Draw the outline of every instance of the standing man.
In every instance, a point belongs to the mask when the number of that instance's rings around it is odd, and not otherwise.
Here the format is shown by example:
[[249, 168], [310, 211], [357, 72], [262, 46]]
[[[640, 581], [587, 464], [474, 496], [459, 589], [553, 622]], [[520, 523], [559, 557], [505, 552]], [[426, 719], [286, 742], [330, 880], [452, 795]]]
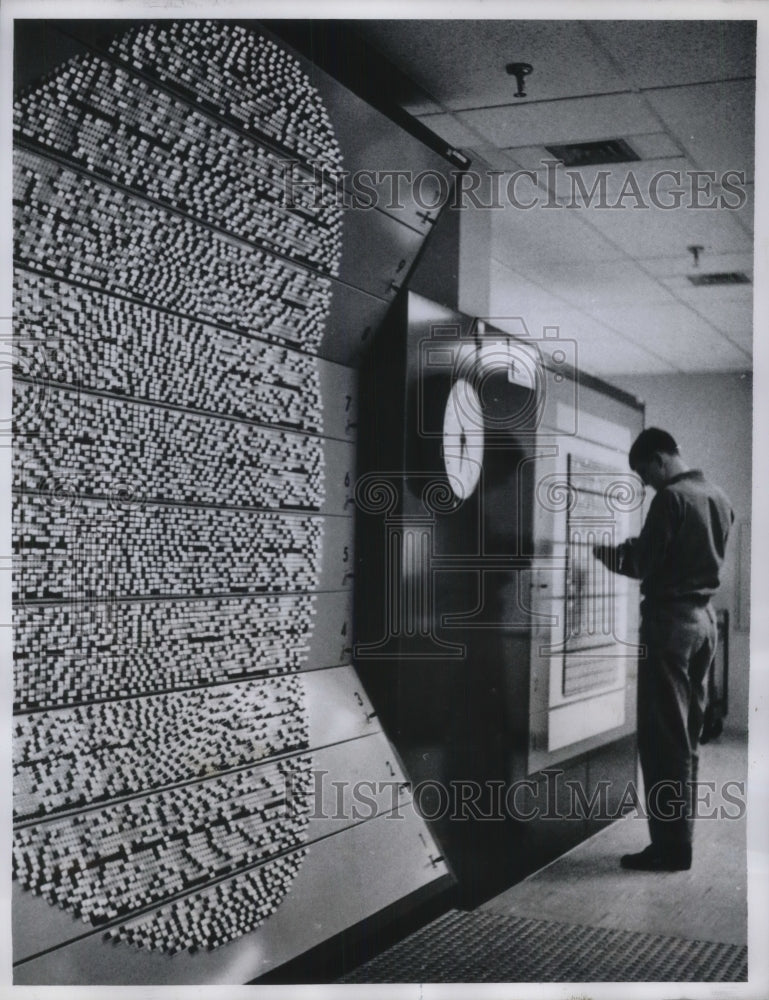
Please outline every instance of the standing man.
[[646, 652], [639, 665], [638, 690], [638, 741], [651, 843], [643, 852], [622, 856], [623, 868], [648, 871], [689, 870], [692, 858], [693, 784], [697, 779], [697, 750], [706, 704], [708, 674], [715, 652], [717, 635], [715, 614], [710, 601], [718, 588], [727, 539], [735, 515], [724, 493], [683, 462], [674, 438], [664, 430], [649, 427], [636, 438], [629, 453], [629, 466], [655, 493], [640, 535], [617, 546], [596, 546], [593, 553], [612, 571], [641, 580], [641, 640]]

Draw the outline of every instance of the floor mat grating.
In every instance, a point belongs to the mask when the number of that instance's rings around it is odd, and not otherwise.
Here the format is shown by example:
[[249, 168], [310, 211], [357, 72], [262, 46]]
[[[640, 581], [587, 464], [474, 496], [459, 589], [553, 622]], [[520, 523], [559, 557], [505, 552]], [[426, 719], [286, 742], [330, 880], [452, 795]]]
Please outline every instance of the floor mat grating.
[[339, 983], [430, 982], [730, 982], [747, 981], [747, 947], [659, 936], [616, 929], [588, 927], [476, 911], [470, 913], [453, 910], [340, 979]]

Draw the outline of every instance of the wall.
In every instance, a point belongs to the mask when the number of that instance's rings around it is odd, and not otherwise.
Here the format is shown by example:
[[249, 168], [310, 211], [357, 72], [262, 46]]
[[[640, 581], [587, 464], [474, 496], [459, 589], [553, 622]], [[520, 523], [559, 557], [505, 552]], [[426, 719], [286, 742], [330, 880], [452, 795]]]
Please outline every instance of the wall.
[[725, 564], [721, 590], [715, 604], [730, 611], [730, 666], [729, 713], [724, 724], [731, 731], [745, 732], [748, 726], [749, 620], [749, 561], [746, 557], [751, 518], [752, 421], [752, 378], [749, 373], [679, 374], [646, 376], [630, 375], [612, 377], [613, 382], [646, 402], [646, 426], [659, 426], [669, 430], [678, 442], [685, 460], [691, 467], [699, 467], [728, 493], [735, 510], [736, 521]]

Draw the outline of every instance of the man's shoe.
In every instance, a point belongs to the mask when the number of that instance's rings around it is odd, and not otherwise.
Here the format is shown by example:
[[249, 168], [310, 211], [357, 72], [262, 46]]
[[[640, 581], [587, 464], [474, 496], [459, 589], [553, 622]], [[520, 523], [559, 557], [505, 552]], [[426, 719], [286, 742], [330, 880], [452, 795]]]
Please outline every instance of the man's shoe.
[[690, 846], [664, 850], [652, 844], [639, 853], [623, 855], [620, 860], [621, 866], [626, 869], [641, 871], [676, 871], [687, 870], [691, 869], [692, 855]]

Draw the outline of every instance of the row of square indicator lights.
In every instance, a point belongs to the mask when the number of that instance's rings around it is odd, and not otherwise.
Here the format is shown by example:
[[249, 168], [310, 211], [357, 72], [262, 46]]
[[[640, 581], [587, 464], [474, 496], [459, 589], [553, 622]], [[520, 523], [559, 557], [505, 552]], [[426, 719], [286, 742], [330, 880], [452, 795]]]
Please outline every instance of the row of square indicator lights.
[[[15, 711], [104, 697], [142, 694], [184, 686], [188, 686], [298, 670], [307, 661], [311, 646], [307, 641], [313, 627], [315, 612], [309, 595], [290, 596], [275, 604], [275, 599], [207, 601], [195, 619], [188, 621], [191, 633], [179, 635], [177, 642], [153, 642], [151, 652], [147, 652], [151, 631], [141, 641], [141, 656], [126, 660], [126, 649], [136, 649], [140, 639], [126, 635], [127, 626], [110, 621], [103, 631], [83, 637], [82, 615], [92, 613], [94, 605], [70, 615], [69, 606], [35, 609], [28, 624], [21, 620], [17, 627], [14, 673]], [[146, 605], [120, 605], [120, 613], [133, 615], [135, 623], [146, 624]], [[158, 635], [165, 639], [175, 626], [172, 619], [158, 622]], [[234, 644], [227, 641], [236, 618], [242, 628]], [[55, 614], [57, 621], [39, 627], [33, 624], [41, 613], [47, 618]], [[56, 659], [51, 663], [51, 649], [57, 650]], [[248, 606], [254, 606], [254, 615], [249, 614]], [[225, 615], [215, 614], [224, 607]]]
[[[19, 208], [18, 242], [20, 255], [66, 276], [107, 281], [117, 291], [125, 285], [127, 294], [140, 295], [150, 291], [154, 303], [172, 307], [184, 299], [205, 318], [214, 306], [214, 314], [224, 322], [231, 313], [241, 326], [252, 318], [255, 332], [267, 325], [273, 334], [288, 310], [291, 330], [298, 323], [307, 324], [307, 340], [313, 344], [330, 304], [331, 287], [329, 280], [256, 250], [227, 241], [227, 237], [210, 234], [185, 218], [169, 228], [170, 219], [152, 205], [139, 203], [108, 189], [99, 190], [89, 179], [79, 178], [56, 165], [37, 162], [27, 153], [21, 153], [16, 163], [17, 178], [26, 178], [31, 185], [25, 207]], [[197, 266], [203, 267], [201, 276], [212, 278], [213, 286], [205, 282], [195, 291], [191, 284]], [[156, 259], [158, 246], [163, 244], [162, 271], [146, 268], [146, 261]], [[125, 218], [131, 218], [133, 225], [130, 234], [125, 229]], [[227, 288], [219, 287], [226, 273]], [[108, 270], [105, 259], [112, 262]]]
[[203, 21], [172, 26], [170, 30], [152, 26], [114, 41], [109, 49], [129, 65], [188, 91], [202, 104], [211, 104], [216, 111], [246, 130], [264, 134], [308, 160], [334, 165], [340, 158], [329, 118], [317, 93], [296, 61], [270, 40], [241, 28], [230, 29]]
[[[319, 510], [323, 504], [324, 454], [322, 440], [281, 430], [242, 425], [164, 409], [154, 410], [142, 404], [126, 404], [85, 395], [74, 398], [55, 392], [55, 420], [37, 406], [38, 387], [17, 383], [14, 389], [18, 418], [16, 484], [34, 492], [52, 485], [72, 496], [108, 496], [121, 508], [124, 501], [133, 507], [158, 497], [179, 503], [226, 503], [233, 506]], [[119, 447], [115, 455], [103, 449], [112, 440]], [[98, 468], [104, 458], [110, 461], [110, 466]]]
[[[27, 726], [24, 741], [14, 741], [14, 816], [17, 821], [27, 820], [128, 795], [134, 795], [195, 777], [204, 778], [278, 754], [306, 749], [308, 743], [306, 722], [299, 702], [293, 701], [270, 718], [249, 715], [238, 723], [236, 712], [231, 732], [222, 724], [228, 721], [207, 716], [204, 706], [200, 714], [200, 726], [210, 732], [208, 739], [202, 731], [174, 731], [174, 747], [171, 753], [163, 753], [164, 733], [157, 720], [146, 730], [148, 738], [138, 741], [135, 720], [128, 716], [124, 727], [120, 725], [120, 711], [109, 712], [116, 728], [111, 734], [94, 722], [94, 746], [84, 746], [83, 731], [73, 733], [66, 725], [47, 727], [43, 725]], [[41, 747], [43, 741], [55, 736], [60, 742], [46, 744], [67, 748], [54, 758], [46, 758]]]
[[15, 874], [24, 886], [96, 923], [112, 919], [241, 868], [265, 859], [266, 855], [290, 850], [300, 844], [310, 811], [306, 800], [293, 800], [288, 811], [285, 806], [286, 785], [278, 767], [268, 776], [262, 772], [255, 781], [253, 772], [241, 772], [235, 780], [216, 782], [217, 788], [193, 786], [152, 798], [15, 831], [14, 845]]
[[[241, 239], [266, 244], [288, 256], [337, 276], [342, 225], [341, 210], [335, 188], [327, 186], [327, 196], [317, 197], [324, 189], [313, 173], [295, 167], [299, 175], [286, 178], [286, 163], [241, 139], [240, 148], [200, 116], [179, 105], [176, 110], [176, 129], [151, 140], [145, 136], [140, 142], [122, 119], [111, 136], [104, 135], [104, 118], [65, 101], [85, 81], [83, 72], [58, 80], [58, 96], [45, 91], [26, 98], [16, 109], [16, 131], [69, 157], [87, 169], [220, 228], [228, 229]], [[113, 114], [126, 116], [126, 101], [114, 95], [116, 81], [108, 79], [100, 90], [114, 101]], [[135, 126], [151, 118], [151, 108], [146, 106], [146, 95], [134, 95]], [[286, 207], [286, 184], [292, 183], [292, 202], [299, 210], [298, 216]], [[176, 140], [181, 145], [175, 160], [169, 147]], [[163, 118], [167, 119], [169, 108], [162, 104]], [[98, 95], [89, 92], [91, 102]]]
[[147, 916], [109, 930], [104, 934], [107, 940], [122, 940], [141, 948], [163, 950], [173, 955], [185, 951], [211, 950], [254, 930], [272, 914], [290, 891], [297, 872], [308, 852], [302, 849], [288, 856], [266, 864], [254, 871], [231, 879], [204, 892], [187, 897]]
[[[61, 282], [16, 271], [14, 289], [19, 335], [26, 352], [15, 369], [19, 375], [53, 375], [56, 382], [81, 384], [88, 388], [149, 400], [155, 398], [208, 411], [292, 429], [315, 430], [320, 426], [320, 391], [316, 358], [281, 347], [223, 332], [205, 325]], [[36, 368], [45, 360], [45, 352], [53, 352], [55, 370]], [[48, 330], [56, 330], [53, 342]]]

